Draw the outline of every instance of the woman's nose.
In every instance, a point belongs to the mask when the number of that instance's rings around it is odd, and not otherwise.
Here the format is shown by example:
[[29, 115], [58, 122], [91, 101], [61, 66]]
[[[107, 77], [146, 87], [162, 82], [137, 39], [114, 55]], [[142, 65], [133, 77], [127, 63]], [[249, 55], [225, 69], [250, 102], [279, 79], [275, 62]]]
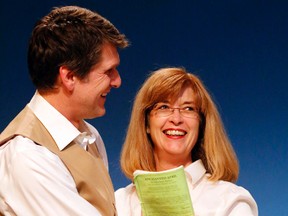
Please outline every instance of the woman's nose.
[[170, 118], [170, 121], [174, 123], [176, 125], [178, 125], [183, 122], [183, 118], [181, 114], [179, 109], [174, 109], [172, 114], [171, 114], [169, 118]]

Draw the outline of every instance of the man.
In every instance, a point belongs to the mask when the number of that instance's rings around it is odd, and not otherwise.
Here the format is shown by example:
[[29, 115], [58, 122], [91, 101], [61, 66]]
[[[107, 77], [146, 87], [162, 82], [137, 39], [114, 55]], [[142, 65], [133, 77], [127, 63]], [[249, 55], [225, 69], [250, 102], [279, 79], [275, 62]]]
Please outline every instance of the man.
[[36, 87], [36, 93], [27, 105], [7, 127], [0, 135], [0, 213], [6, 215], [94, 215], [116, 215], [113, 186], [108, 173], [108, 165], [105, 147], [98, 131], [84, 120], [104, 116], [106, 96], [112, 88], [118, 88], [121, 84], [121, 79], [116, 68], [120, 62], [117, 48], [124, 48], [128, 46], [128, 40], [109, 21], [98, 14], [89, 10], [75, 6], [67, 6], [65, 7], [55, 8], [46, 16], [36, 23], [29, 42], [28, 57], [29, 72], [33, 83]]

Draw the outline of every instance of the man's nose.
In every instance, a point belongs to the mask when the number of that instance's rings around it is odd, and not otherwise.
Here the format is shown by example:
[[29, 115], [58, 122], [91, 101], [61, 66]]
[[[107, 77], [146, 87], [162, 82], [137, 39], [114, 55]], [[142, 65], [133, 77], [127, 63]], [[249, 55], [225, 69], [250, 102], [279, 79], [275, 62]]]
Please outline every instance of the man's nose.
[[121, 85], [121, 81], [122, 83], [121, 78], [119, 72], [116, 70], [115, 69], [112, 73], [111, 78], [111, 86], [115, 88], [119, 88]]

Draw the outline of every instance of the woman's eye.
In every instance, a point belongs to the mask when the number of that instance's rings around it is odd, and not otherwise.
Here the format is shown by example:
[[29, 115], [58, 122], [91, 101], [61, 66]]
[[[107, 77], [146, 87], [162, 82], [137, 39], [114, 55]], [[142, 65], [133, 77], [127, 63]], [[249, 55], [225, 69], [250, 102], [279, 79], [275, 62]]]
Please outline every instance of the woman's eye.
[[185, 107], [184, 110], [189, 111], [194, 111], [197, 110], [193, 107]]
[[164, 104], [162, 105], [161, 105], [157, 108], [162, 110], [165, 109], [169, 109], [169, 106]]

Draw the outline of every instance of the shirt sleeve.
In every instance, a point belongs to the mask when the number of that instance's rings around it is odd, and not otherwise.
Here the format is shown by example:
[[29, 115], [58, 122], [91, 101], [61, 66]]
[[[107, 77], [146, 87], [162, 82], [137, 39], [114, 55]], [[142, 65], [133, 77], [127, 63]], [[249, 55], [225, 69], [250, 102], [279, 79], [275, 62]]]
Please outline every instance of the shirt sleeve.
[[242, 215], [249, 216], [258, 216], [258, 209], [257, 205], [255, 201], [251, 195], [245, 188], [238, 186], [234, 185], [236, 186], [232, 187], [231, 191], [227, 193], [226, 198], [227, 208], [225, 208], [226, 212], [224, 215], [235, 216], [244, 216]]
[[90, 215], [97, 216], [101, 215], [97, 209], [87, 201], [79, 195], [74, 181], [70, 173], [59, 157], [51, 152], [43, 146], [36, 145], [33, 141], [23, 137], [17, 136], [6, 146], [1, 151], [1, 168], [0, 172], [1, 176], [1, 194], [0, 192], [1, 205], [6, 202], [6, 206], [1, 206], [2, 209], [9, 211], [13, 209], [13, 213], [17, 215], [83, 215], [88, 216]]
[[248, 200], [244, 201], [246, 200], [240, 201], [240, 200], [237, 202], [235, 202], [235, 205], [229, 214], [231, 216], [244, 216], [242, 215], [249, 216], [258, 216], [258, 213], [255, 205], [249, 201]]

